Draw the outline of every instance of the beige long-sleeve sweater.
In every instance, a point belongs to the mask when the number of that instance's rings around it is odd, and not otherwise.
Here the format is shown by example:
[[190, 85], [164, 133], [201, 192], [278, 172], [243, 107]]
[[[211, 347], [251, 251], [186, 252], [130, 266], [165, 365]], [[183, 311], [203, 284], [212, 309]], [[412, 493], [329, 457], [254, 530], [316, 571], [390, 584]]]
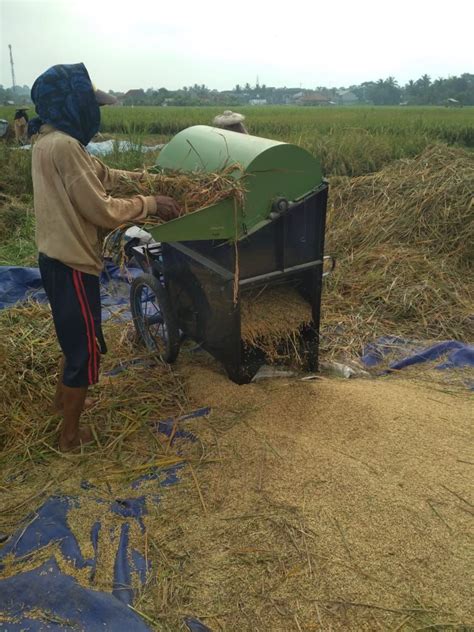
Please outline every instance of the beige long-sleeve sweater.
[[143, 221], [148, 215], [157, 212], [156, 199], [151, 196], [136, 196], [130, 199], [113, 198], [108, 194], [123, 176], [139, 178], [141, 174], [110, 169], [99, 160], [89, 155], [80, 142], [66, 134], [44, 125], [32, 151], [32, 172], [36, 221], [36, 243], [39, 251], [75, 269], [90, 274], [99, 275], [103, 266], [97, 228], [115, 228], [126, 222]]

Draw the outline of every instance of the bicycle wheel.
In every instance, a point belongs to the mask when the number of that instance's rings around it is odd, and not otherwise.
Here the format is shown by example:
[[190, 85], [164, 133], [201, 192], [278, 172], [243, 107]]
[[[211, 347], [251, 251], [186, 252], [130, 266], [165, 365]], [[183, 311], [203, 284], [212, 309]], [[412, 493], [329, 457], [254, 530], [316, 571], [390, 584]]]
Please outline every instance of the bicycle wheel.
[[134, 325], [140, 341], [152, 352], [157, 353], [161, 360], [168, 363], [173, 363], [178, 356], [180, 343], [178, 325], [167, 290], [153, 274], [143, 274], [132, 282], [130, 293], [130, 302]]

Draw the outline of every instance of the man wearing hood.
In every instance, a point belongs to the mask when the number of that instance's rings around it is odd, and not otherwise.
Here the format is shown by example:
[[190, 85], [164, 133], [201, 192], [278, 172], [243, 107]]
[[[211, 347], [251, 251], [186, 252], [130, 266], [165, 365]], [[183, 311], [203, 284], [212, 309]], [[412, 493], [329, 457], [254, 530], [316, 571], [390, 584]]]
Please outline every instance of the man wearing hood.
[[59, 443], [61, 451], [70, 450], [92, 439], [90, 429], [79, 427], [80, 416], [85, 406], [88, 387], [97, 383], [101, 353], [106, 353], [106, 348], [101, 329], [101, 314], [99, 278], [102, 268], [98, 228], [114, 229], [126, 222], [141, 222], [151, 215], [156, 215], [167, 221], [179, 216], [179, 207], [172, 199], [164, 196], [138, 196], [128, 199], [113, 198], [108, 194], [123, 176], [139, 179], [141, 174], [110, 169], [100, 161], [87, 153], [85, 147], [98, 131], [100, 123], [100, 105], [110, 104], [115, 100], [102, 91], [95, 90], [84, 64], [56, 65], [39, 76], [32, 87], [31, 96], [39, 116], [29, 123], [29, 135], [38, 134], [32, 153], [32, 172], [36, 221], [36, 241], [39, 252], [39, 266], [43, 282], [51, 307], [56, 332], [63, 356], [54, 404], [57, 410], [62, 412], [63, 421]]

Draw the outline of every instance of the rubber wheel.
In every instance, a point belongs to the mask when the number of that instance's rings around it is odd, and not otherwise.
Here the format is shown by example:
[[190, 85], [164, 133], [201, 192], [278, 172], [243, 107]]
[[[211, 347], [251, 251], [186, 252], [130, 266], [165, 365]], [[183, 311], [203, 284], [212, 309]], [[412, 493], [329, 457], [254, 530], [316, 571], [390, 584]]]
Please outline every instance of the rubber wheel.
[[130, 293], [130, 302], [134, 325], [139, 339], [150, 352], [157, 353], [161, 360], [168, 363], [173, 363], [179, 354], [180, 340], [179, 331], [176, 319], [167, 290], [153, 274], [143, 274], [132, 282]]

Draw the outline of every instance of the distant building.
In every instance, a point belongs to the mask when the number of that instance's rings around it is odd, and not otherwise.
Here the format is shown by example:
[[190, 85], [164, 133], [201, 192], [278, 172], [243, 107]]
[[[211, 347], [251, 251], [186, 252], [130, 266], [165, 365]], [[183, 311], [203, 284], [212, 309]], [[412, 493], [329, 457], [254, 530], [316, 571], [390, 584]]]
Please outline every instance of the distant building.
[[297, 101], [303, 97], [304, 96], [304, 92], [302, 90], [291, 95], [291, 100], [293, 101]]
[[123, 97], [123, 102], [127, 105], [143, 105], [146, 101], [146, 97], [144, 89], [131, 89], [126, 92]]
[[279, 92], [282, 92], [282, 102], [286, 104], [294, 104], [298, 102], [304, 95], [304, 91], [297, 89], [290, 89], [286, 90], [284, 89]]
[[265, 105], [267, 104], [267, 100], [266, 99], [256, 98], [254, 99], [250, 99], [249, 101], [249, 105]]
[[297, 102], [299, 105], [312, 106], [322, 106], [331, 105], [331, 101], [329, 97], [326, 96], [319, 92], [314, 91], [310, 91], [303, 94], [303, 96], [298, 99]]
[[350, 90], [342, 90], [337, 92], [336, 97], [336, 101], [338, 105], [355, 105], [359, 103], [359, 100], [356, 94]]

